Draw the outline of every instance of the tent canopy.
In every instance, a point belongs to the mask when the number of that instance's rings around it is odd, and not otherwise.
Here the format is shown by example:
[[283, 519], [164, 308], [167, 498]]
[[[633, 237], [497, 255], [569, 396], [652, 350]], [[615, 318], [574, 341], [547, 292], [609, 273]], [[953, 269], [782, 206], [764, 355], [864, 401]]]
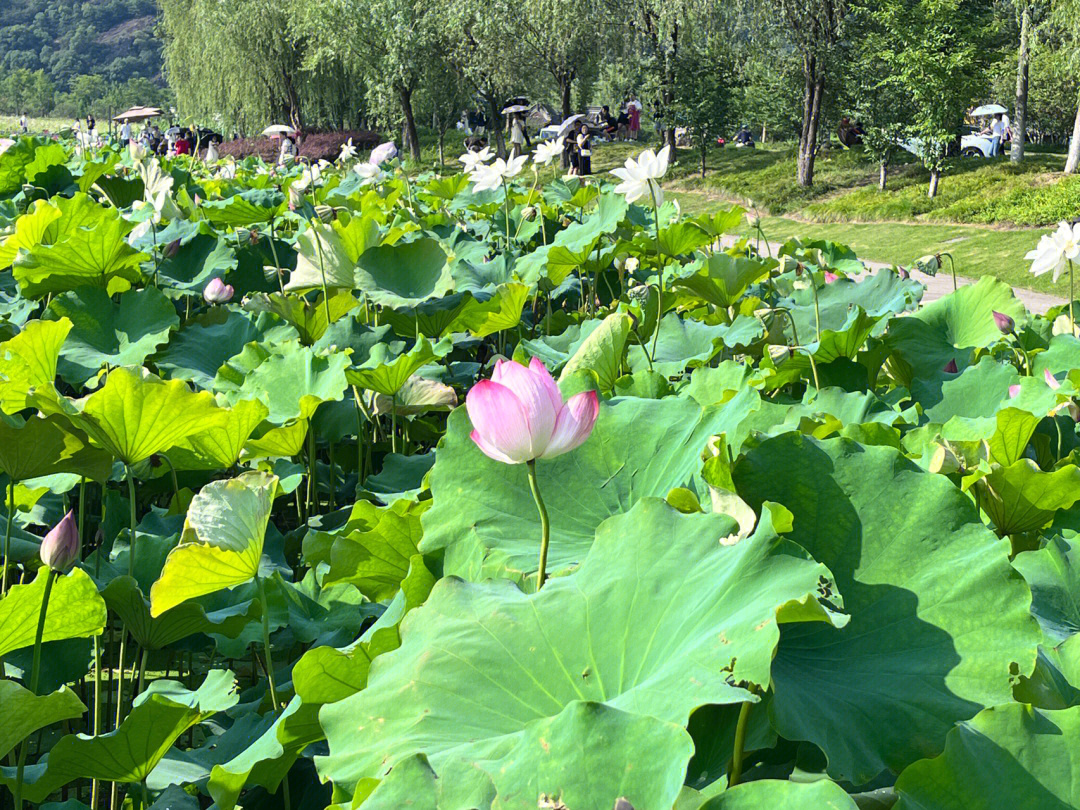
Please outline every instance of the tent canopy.
[[113, 120], [118, 122], [127, 121], [140, 121], [155, 117], [161, 116], [163, 113], [161, 109], [156, 107], [140, 106], [135, 106], [115, 116]]

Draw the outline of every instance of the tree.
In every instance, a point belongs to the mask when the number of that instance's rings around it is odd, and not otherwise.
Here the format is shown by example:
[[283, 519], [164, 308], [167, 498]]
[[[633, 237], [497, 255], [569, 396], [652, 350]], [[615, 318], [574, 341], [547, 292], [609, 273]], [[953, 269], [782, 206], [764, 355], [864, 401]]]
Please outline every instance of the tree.
[[706, 20], [700, 20], [693, 37], [685, 39], [676, 66], [675, 91], [671, 106], [674, 121], [688, 130], [700, 155], [700, 169], [702, 178], [706, 175], [707, 150], [720, 134], [730, 130], [735, 109], [734, 67], [732, 55], [725, 36], [719, 31], [709, 31]]
[[525, 55], [538, 71], [545, 71], [551, 76], [558, 89], [561, 111], [564, 120], [572, 114], [572, 94], [574, 82], [597, 58], [603, 24], [600, 0], [524, 0], [517, 7], [520, 23], [520, 33]]
[[844, 18], [847, 10], [845, 0], [771, 0], [781, 19], [786, 23], [787, 31], [793, 45], [801, 57], [803, 80], [803, 99], [797, 163], [797, 181], [800, 186], [812, 186], [821, 113], [828, 71], [835, 60], [842, 38]]
[[1017, 69], [1014, 122], [1010, 158], [1012, 162], [1019, 162], [1023, 159], [1026, 137], [1030, 53], [1029, 42], [1031, 30], [1032, 0], [1015, 0], [1020, 14], [1020, 38]]

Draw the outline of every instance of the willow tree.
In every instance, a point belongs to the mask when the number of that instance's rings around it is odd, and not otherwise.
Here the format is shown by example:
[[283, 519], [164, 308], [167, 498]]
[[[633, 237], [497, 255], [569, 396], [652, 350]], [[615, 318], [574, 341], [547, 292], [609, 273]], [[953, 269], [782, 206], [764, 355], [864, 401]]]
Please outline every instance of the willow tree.
[[524, 0], [518, 6], [518, 29], [525, 59], [541, 71], [548, 73], [558, 89], [563, 120], [572, 114], [572, 92], [575, 81], [587, 71], [598, 58], [602, 37], [605, 27], [604, 8], [600, 0]]

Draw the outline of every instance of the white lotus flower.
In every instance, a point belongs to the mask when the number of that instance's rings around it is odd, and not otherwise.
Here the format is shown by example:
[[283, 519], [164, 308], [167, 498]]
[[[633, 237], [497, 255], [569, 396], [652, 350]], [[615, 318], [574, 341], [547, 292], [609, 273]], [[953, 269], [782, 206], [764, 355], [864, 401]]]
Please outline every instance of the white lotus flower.
[[353, 145], [352, 137], [350, 137], [345, 144], [342, 145], [340, 154], [338, 160], [343, 163], [347, 162], [355, 157], [357, 153], [357, 149]]
[[1073, 226], [1063, 220], [1053, 234], [1042, 236], [1037, 248], [1026, 254], [1025, 259], [1032, 261], [1031, 273], [1037, 277], [1053, 270], [1053, 281], [1056, 282], [1070, 261], [1075, 261], [1080, 255], [1080, 222]]
[[521, 172], [529, 156], [522, 155], [508, 160], [497, 158], [491, 165], [480, 165], [469, 175], [474, 185], [474, 191], [492, 190], [499, 187], [503, 182], [517, 175]]
[[494, 154], [488, 145], [477, 151], [468, 151], [460, 156], [458, 160], [464, 164], [464, 172], [470, 174], [479, 166], [486, 163], [494, 157]]
[[538, 144], [533, 157], [534, 164], [548, 166], [555, 158], [560, 156], [563, 151], [564, 137], [559, 137], [558, 139], [542, 142]]
[[636, 161], [630, 157], [625, 164], [625, 168], [616, 169], [611, 172], [622, 181], [613, 191], [625, 196], [627, 202], [631, 203], [650, 193], [650, 187], [655, 197], [657, 207], [663, 203], [663, 194], [658, 182], [667, 172], [670, 152], [669, 144], [656, 153], [649, 149], [643, 151]]
[[351, 169], [358, 174], [361, 179], [366, 183], [374, 180], [381, 176], [382, 172], [381, 168], [377, 165], [364, 162], [358, 162]]
[[369, 157], [369, 162], [374, 165], [378, 165], [382, 163], [393, 159], [399, 154], [394, 141], [389, 142], [385, 142], [375, 147], [372, 151]]

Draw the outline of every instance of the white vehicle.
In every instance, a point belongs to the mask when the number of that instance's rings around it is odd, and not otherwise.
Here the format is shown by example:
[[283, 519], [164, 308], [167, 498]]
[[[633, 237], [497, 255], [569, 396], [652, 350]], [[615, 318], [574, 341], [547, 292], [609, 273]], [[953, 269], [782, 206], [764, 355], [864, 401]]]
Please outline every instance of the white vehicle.
[[[978, 134], [973, 131], [962, 135], [960, 145], [960, 156], [968, 158], [988, 158], [992, 155], [993, 140], [991, 136]], [[920, 158], [923, 158], [924, 142], [921, 138], [909, 138], [899, 142], [900, 147]]]

